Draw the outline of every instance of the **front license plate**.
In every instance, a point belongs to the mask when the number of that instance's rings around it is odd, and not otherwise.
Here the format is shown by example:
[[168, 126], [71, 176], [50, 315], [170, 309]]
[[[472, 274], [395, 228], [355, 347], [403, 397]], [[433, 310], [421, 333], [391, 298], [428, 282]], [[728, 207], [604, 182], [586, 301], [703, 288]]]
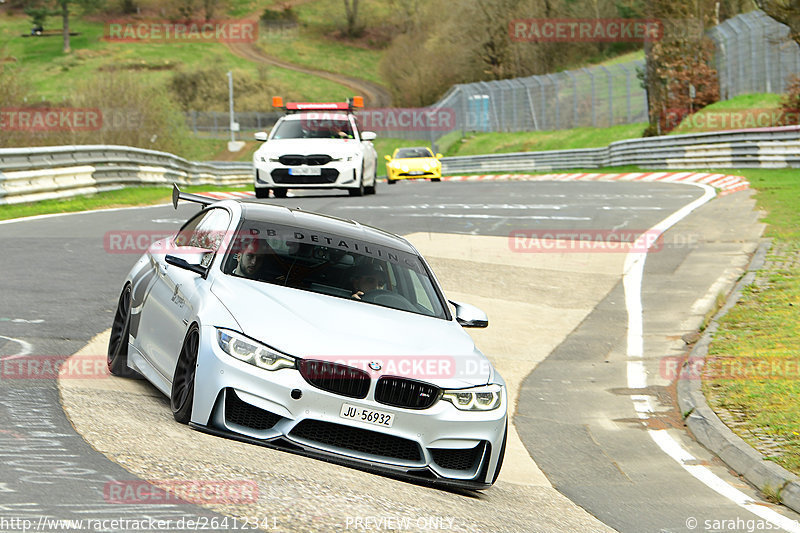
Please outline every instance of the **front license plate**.
[[425, 173], [421, 171], [412, 171], [407, 174], [412, 175], [422, 175]]
[[297, 168], [289, 168], [289, 175], [304, 176], [317, 176], [321, 175], [321, 169], [317, 167], [301, 167]]
[[341, 418], [356, 420], [384, 427], [392, 427], [394, 416], [393, 414], [374, 410], [360, 407], [345, 403], [342, 406], [340, 413]]

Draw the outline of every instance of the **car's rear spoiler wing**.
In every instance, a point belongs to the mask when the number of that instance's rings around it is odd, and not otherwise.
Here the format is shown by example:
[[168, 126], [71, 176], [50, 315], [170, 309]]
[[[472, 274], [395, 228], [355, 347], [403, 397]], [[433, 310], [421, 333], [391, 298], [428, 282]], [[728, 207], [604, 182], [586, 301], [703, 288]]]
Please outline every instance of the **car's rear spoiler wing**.
[[211, 204], [219, 200], [189, 193], [181, 192], [176, 184], [173, 184], [172, 199], [173, 208], [177, 209], [179, 200], [189, 201], [201, 204], [205, 206]]

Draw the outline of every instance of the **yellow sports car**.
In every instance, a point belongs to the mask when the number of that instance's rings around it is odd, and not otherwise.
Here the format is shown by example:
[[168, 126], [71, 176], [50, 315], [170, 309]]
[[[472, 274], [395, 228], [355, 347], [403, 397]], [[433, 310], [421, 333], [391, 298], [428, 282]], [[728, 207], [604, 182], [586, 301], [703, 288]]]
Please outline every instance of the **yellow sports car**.
[[409, 148], [399, 148], [394, 151], [393, 156], [385, 156], [387, 162], [386, 166], [387, 170], [387, 178], [388, 184], [392, 184], [401, 179], [405, 179], [426, 178], [432, 181], [440, 181], [442, 165], [440, 159], [443, 155], [437, 153], [435, 156], [429, 148], [425, 147], [411, 147]]

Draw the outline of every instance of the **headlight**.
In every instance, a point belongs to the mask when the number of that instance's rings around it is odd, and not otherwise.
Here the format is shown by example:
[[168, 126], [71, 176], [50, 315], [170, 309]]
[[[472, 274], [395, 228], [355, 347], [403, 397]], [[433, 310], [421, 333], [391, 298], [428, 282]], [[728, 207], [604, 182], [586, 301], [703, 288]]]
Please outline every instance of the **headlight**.
[[409, 167], [407, 165], [403, 165], [401, 168], [401, 169], [403, 172], [407, 172], [409, 171]]
[[347, 156], [347, 161], [351, 161], [358, 160], [360, 155], [359, 153], [354, 153]]
[[[279, 158], [275, 157], [270, 157], [269, 160], [271, 162], [279, 162]], [[264, 161], [264, 159], [262, 156], [262, 161]]]
[[495, 409], [500, 406], [502, 399], [502, 389], [500, 385], [493, 384], [485, 386], [468, 389], [450, 390], [445, 390], [441, 399], [448, 401], [460, 410], [469, 411], [487, 411]]
[[231, 330], [217, 329], [217, 338], [219, 346], [228, 354], [242, 361], [246, 362], [263, 369], [272, 371], [284, 368], [291, 368], [295, 367], [295, 359], [291, 357], [280, 353], [268, 347]]

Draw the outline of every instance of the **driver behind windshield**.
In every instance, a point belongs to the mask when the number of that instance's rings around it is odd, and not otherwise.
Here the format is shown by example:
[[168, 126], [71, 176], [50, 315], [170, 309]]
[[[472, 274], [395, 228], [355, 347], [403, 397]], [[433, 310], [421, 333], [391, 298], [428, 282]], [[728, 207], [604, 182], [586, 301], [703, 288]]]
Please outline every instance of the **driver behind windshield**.
[[361, 299], [365, 294], [375, 290], [383, 289], [386, 282], [384, 272], [377, 266], [370, 264], [358, 266], [352, 277], [352, 287], [354, 292], [351, 297], [357, 299]]
[[267, 252], [266, 243], [260, 239], [252, 239], [244, 248], [238, 256], [238, 263], [232, 274], [251, 279], [258, 279], [260, 271], [264, 263], [265, 256]]

